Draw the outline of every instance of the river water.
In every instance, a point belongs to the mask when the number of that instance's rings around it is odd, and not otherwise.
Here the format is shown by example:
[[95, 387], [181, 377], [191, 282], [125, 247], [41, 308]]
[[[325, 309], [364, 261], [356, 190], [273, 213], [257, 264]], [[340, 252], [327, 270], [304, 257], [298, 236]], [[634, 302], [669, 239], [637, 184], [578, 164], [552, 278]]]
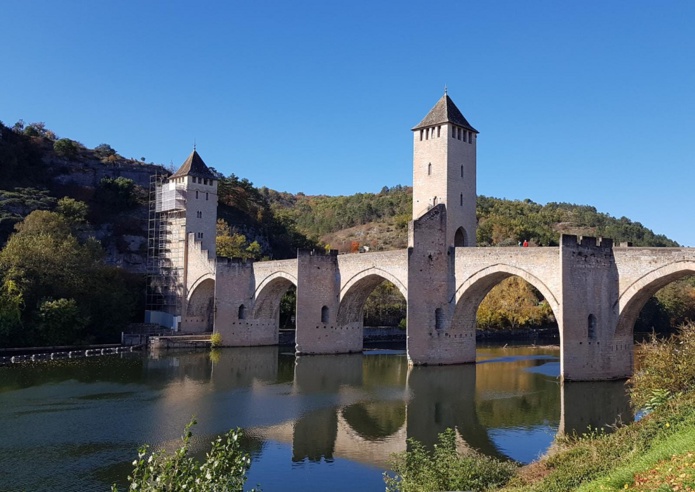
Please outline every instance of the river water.
[[410, 368], [403, 350], [370, 350], [354, 355], [296, 357], [281, 347], [225, 349], [212, 352], [166, 352], [158, 354], [130, 354], [0, 367], [0, 490], [106, 490], [116, 481], [122, 490], [139, 446], [146, 442], [157, 448], [175, 449], [186, 424], [195, 416], [193, 451], [202, 455], [212, 438], [234, 427], [243, 427], [248, 437], [244, 444], [253, 458], [247, 488], [260, 484], [264, 490], [384, 490], [382, 475], [388, 468], [389, 455], [406, 449], [406, 438], [413, 437], [429, 445], [436, 442], [437, 434], [449, 427], [457, 429], [460, 448], [475, 448], [491, 456], [528, 463], [546, 452], [557, 432], [632, 420], [623, 382], [559, 384], [559, 348], [518, 346], [514, 347], [478, 347], [477, 364]]

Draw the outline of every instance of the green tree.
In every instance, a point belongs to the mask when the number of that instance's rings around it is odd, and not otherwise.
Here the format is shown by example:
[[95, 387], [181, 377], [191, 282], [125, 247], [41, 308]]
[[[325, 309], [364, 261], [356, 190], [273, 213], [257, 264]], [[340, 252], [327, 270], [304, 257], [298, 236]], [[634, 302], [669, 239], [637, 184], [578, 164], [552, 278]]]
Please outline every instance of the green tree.
[[111, 212], [118, 212], [130, 209], [137, 205], [138, 201], [135, 182], [131, 179], [122, 177], [111, 178], [105, 177], [100, 180], [98, 190], [99, 203]]
[[65, 157], [69, 159], [73, 159], [77, 156], [79, 149], [79, 145], [74, 141], [70, 139], [66, 138], [61, 138], [55, 142], [53, 147], [56, 154], [62, 157]]
[[55, 300], [45, 300], [39, 305], [38, 325], [38, 329], [41, 339], [49, 345], [64, 345], [72, 343], [80, 338], [88, 320], [80, 311], [75, 300], [62, 298]]
[[85, 202], [79, 201], [69, 197], [64, 197], [58, 200], [56, 212], [63, 216], [71, 225], [78, 225], [86, 222], [86, 218], [89, 210], [88, 206]]
[[11, 236], [0, 255], [1, 286], [3, 313], [16, 313], [16, 308], [21, 305], [20, 325], [24, 327], [19, 333], [15, 325], [12, 345], [19, 346], [26, 344], [76, 343], [82, 341], [106, 341], [115, 339], [114, 334], [130, 320], [137, 303], [134, 299], [140, 297], [139, 284], [127, 280], [127, 274], [102, 263], [103, 251], [99, 243], [90, 237], [81, 242], [72, 234], [70, 222], [57, 212], [33, 211], [22, 223], [16, 226], [17, 232]]
[[9, 340], [11, 340], [17, 332], [21, 330], [21, 321], [22, 313], [25, 304], [22, 293], [14, 281], [9, 280], [0, 285], [0, 347], [9, 345]]

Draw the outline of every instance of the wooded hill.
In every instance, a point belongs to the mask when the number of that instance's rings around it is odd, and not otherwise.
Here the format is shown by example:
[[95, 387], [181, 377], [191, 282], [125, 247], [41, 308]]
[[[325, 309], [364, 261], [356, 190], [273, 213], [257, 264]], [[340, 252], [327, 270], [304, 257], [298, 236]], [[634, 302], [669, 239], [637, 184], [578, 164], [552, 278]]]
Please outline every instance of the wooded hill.
[[[377, 194], [361, 193], [350, 196], [308, 196], [301, 194], [294, 195], [261, 188], [260, 192], [270, 204], [276, 215], [287, 217], [299, 231], [311, 238], [322, 241], [341, 251], [348, 251], [358, 243], [373, 250], [384, 250], [404, 247], [407, 240], [407, 225], [412, 213], [412, 188], [399, 185], [391, 188], [385, 187]], [[607, 214], [598, 212], [595, 207], [562, 203], [537, 204], [529, 199], [522, 201], [479, 196], [477, 202], [477, 217], [479, 222], [477, 234], [477, 246], [517, 246], [520, 241], [528, 240], [532, 245], [557, 246], [561, 233], [607, 237], [612, 238], [615, 243], [629, 242], [636, 246], [679, 246], [676, 242], [624, 217], [617, 219]]]

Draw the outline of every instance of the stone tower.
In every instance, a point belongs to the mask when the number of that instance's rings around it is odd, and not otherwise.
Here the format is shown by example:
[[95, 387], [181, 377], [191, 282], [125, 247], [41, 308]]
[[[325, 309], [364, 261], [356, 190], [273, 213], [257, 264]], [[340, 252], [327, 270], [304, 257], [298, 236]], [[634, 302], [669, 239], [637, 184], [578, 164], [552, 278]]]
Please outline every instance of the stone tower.
[[413, 220], [418, 219], [435, 206], [441, 204], [446, 205], [447, 229], [446, 244], [450, 246], [475, 246], [477, 222], [476, 217], [476, 143], [478, 131], [473, 128], [446, 93], [442, 97], [419, 124], [413, 128], [414, 142], [413, 177]]
[[[176, 330], [180, 328], [187, 312], [191, 281], [200, 277], [202, 271], [213, 269], [216, 256], [217, 179], [194, 149], [176, 173], [161, 181], [156, 180], [155, 196], [150, 205], [150, 231], [148, 241], [148, 263], [151, 270], [148, 288], [148, 308], [146, 312], [146, 322], [151, 322]], [[199, 253], [191, 257], [191, 245]]]
[[182, 165], [168, 180], [164, 187], [168, 184], [173, 188], [182, 190], [185, 198], [185, 206], [179, 217], [178, 225], [180, 229], [179, 233], [183, 239], [190, 233], [195, 234], [195, 240], [201, 243], [202, 249], [207, 251], [210, 258], [214, 259], [216, 255], [216, 229], [218, 196], [217, 191], [218, 181], [194, 148], [193, 151]]

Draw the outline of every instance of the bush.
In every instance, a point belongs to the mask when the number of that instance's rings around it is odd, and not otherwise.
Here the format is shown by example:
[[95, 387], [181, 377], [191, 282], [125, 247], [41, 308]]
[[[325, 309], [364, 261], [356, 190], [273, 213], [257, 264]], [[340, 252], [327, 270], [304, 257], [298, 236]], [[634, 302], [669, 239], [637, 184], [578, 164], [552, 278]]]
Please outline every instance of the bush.
[[[246, 481], [246, 475], [251, 463], [250, 457], [241, 449], [240, 440], [243, 434], [239, 429], [231, 430], [223, 437], [219, 437], [211, 443], [211, 449], [202, 463], [188, 456], [190, 441], [192, 436], [191, 427], [197, 422], [193, 419], [185, 428], [181, 447], [170, 455], [161, 450], [149, 454], [149, 446], [145, 445], [138, 450], [138, 457], [133, 463], [133, 472], [128, 478], [131, 490], [154, 491], [176, 491], [183, 490], [195, 492], [222, 491], [241, 491]], [[112, 487], [112, 492], [118, 490], [115, 483]]]
[[99, 199], [100, 203], [108, 207], [111, 212], [118, 212], [130, 209], [136, 206], [138, 202], [135, 183], [132, 179], [121, 177], [111, 178], [105, 177], [100, 180], [99, 185]]
[[211, 347], [214, 348], [220, 347], [222, 345], [223, 339], [222, 335], [218, 332], [216, 332], [211, 335]]
[[412, 439], [407, 439], [411, 451], [395, 454], [390, 464], [396, 474], [395, 478], [385, 474], [386, 491], [417, 492], [425, 492], [441, 490], [483, 490], [502, 486], [510, 480], [517, 470], [515, 463], [500, 461], [474, 452], [464, 455], [458, 453], [456, 449], [456, 434], [452, 429], [448, 429], [439, 436], [439, 441], [433, 452], [426, 451], [424, 445]]
[[631, 398], [634, 406], [639, 409], [644, 408], [654, 409], [672, 397], [679, 394], [695, 390], [695, 323], [691, 322], [679, 328], [678, 333], [665, 340], [658, 340], [654, 335], [649, 341], [642, 344], [638, 347], [638, 352], [641, 357], [640, 368], [630, 380], [631, 388]]
[[57, 155], [71, 159], [77, 156], [79, 148], [78, 144], [74, 141], [70, 139], [66, 138], [58, 139], [54, 144], [54, 150]]

